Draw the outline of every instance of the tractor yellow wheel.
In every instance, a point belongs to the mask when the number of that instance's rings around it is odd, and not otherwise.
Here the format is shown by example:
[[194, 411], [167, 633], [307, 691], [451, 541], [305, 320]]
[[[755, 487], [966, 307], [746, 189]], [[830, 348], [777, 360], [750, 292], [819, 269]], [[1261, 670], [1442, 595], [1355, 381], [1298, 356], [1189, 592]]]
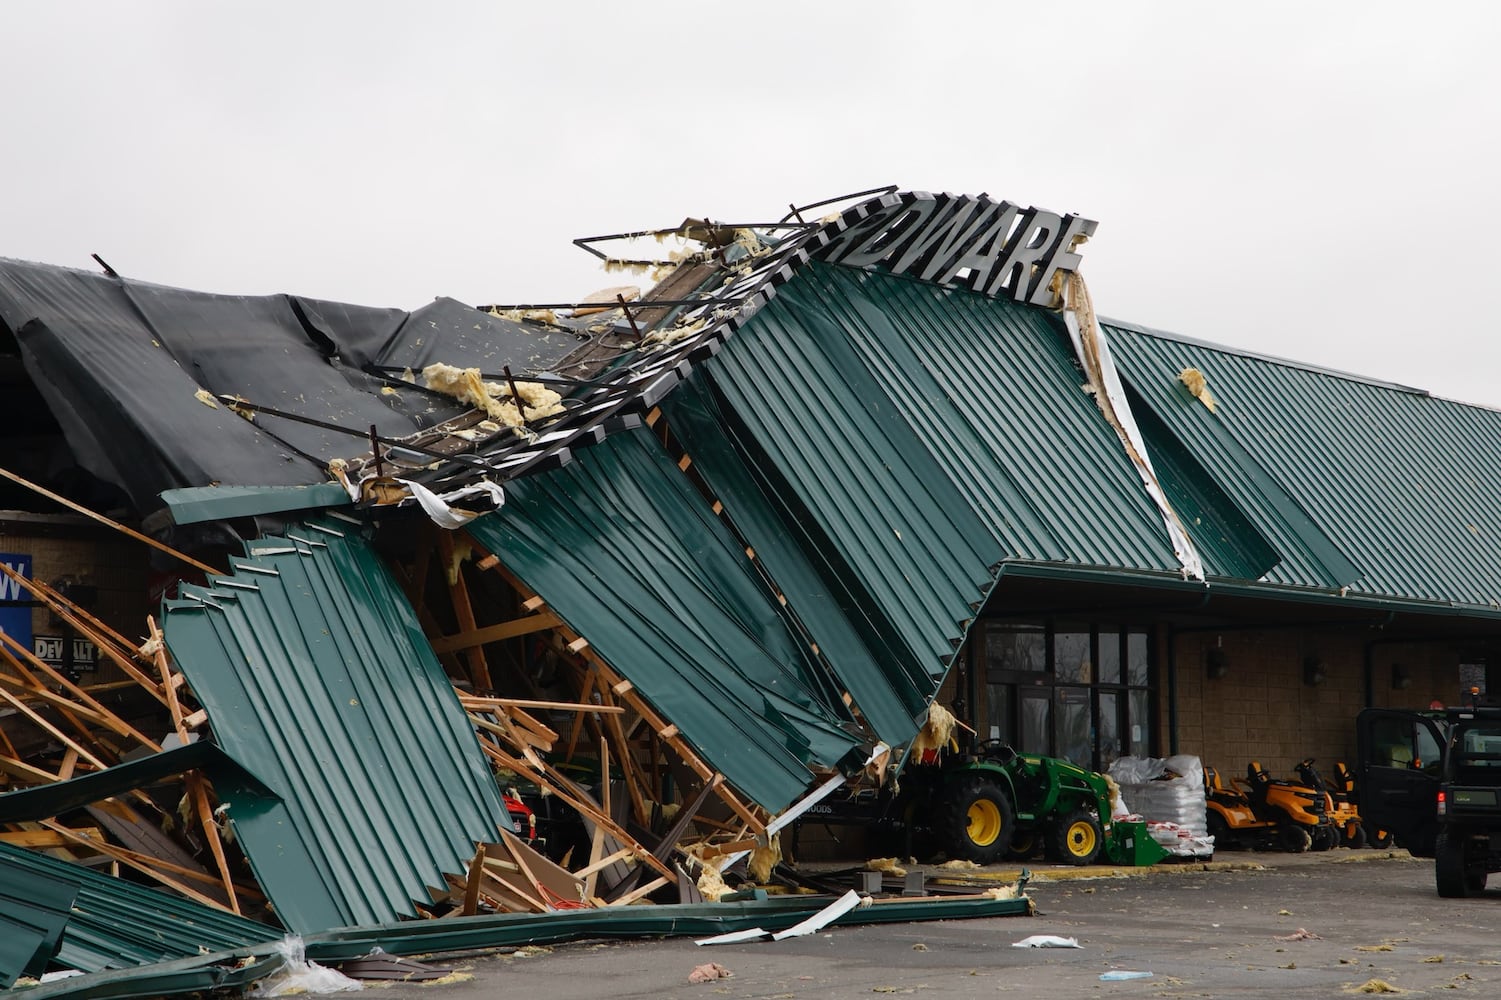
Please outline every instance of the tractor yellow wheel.
[[967, 813], [967, 830], [970, 841], [980, 847], [988, 847], [995, 843], [1004, 828], [1004, 823], [999, 809], [993, 801], [986, 799], [976, 799], [970, 803]]
[[1103, 833], [1099, 821], [1092, 813], [1081, 809], [1066, 815], [1052, 830], [1053, 837], [1052, 852], [1059, 861], [1081, 866], [1093, 863], [1097, 858], [1103, 845]]
[[1083, 820], [1072, 823], [1066, 832], [1068, 853], [1072, 855], [1088, 854], [1095, 850], [1098, 840], [1093, 824]]

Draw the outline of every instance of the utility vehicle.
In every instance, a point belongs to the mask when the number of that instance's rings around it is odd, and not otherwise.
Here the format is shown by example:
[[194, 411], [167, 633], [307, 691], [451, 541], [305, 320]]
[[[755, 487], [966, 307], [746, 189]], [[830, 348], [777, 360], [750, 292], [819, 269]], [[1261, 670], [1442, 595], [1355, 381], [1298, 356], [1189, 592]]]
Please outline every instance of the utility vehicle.
[[1462, 897], [1485, 890], [1489, 873], [1501, 871], [1501, 706], [1481, 703], [1478, 692], [1472, 692], [1470, 705], [1437, 712], [1406, 712], [1388, 709], [1366, 709], [1357, 719], [1362, 775], [1362, 809], [1370, 820], [1394, 831], [1398, 843], [1417, 855], [1434, 857], [1436, 889], [1441, 897]]

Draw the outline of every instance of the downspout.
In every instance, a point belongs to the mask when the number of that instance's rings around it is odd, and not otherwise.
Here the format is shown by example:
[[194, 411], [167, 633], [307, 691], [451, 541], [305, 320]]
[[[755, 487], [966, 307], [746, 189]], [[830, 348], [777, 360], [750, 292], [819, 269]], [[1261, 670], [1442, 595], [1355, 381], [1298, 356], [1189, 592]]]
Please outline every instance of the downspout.
[[1363, 707], [1367, 708], [1374, 707], [1374, 650], [1375, 640], [1365, 642], [1363, 652]]
[[1169, 743], [1169, 756], [1176, 756], [1179, 752], [1176, 644], [1177, 637], [1176, 632], [1170, 629], [1168, 637], [1167, 664], [1168, 721]]
[[[1169, 626], [1166, 639], [1167, 651], [1166, 660], [1168, 707], [1169, 756], [1175, 756], [1180, 752], [1179, 733], [1178, 687], [1176, 645], [1180, 631]], [[1203, 608], [1208, 602], [1212, 593], [1206, 585], [1197, 608]]]

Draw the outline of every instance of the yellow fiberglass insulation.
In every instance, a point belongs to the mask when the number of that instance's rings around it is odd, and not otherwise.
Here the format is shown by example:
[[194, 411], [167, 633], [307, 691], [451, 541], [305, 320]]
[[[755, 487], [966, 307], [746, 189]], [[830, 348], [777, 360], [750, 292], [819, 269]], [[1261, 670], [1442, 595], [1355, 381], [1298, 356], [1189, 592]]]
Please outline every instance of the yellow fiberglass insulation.
[[775, 834], [771, 837], [768, 846], [758, 846], [752, 851], [747, 863], [749, 871], [754, 881], [759, 884], [765, 884], [770, 880], [771, 872], [782, 859], [779, 834]]
[[706, 901], [718, 902], [721, 897], [734, 891], [724, 880], [720, 872], [709, 864], [703, 864], [702, 870], [696, 882], [696, 887]]
[[1201, 371], [1192, 367], [1186, 367], [1179, 374], [1178, 378], [1185, 386], [1191, 394], [1197, 398], [1212, 412], [1216, 411], [1217, 403], [1207, 385], [1207, 379]]
[[914, 738], [910, 751], [910, 758], [921, 762], [926, 751], [940, 751], [950, 745], [957, 723], [951, 712], [936, 702], [930, 706], [928, 719], [924, 727]]
[[[427, 387], [484, 411], [493, 421], [515, 429], [523, 424], [516, 403], [511, 397], [510, 385], [484, 381], [477, 368], [462, 368], [439, 363], [424, 367], [422, 374]], [[539, 383], [517, 381], [516, 390], [524, 406], [526, 422], [530, 423], [563, 411], [561, 395]]]

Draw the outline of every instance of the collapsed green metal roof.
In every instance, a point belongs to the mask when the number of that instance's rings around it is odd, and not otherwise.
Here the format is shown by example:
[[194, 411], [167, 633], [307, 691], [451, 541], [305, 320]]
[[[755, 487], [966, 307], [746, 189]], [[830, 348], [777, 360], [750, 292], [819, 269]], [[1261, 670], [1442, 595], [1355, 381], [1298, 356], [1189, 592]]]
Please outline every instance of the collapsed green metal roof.
[[645, 428], [615, 435], [577, 454], [569, 465], [508, 484], [506, 507], [473, 521], [468, 529], [481, 544], [502, 556], [507, 566], [669, 719], [700, 754], [746, 795], [768, 809], [777, 810], [803, 792], [812, 779], [811, 767], [833, 768], [851, 753], [859, 741], [841, 726], [849, 720], [820, 689], [817, 663], [792, 631], [772, 593], [754, 575], [743, 549]]
[[250, 558], [233, 562], [234, 574], [207, 587], [183, 587], [182, 599], [165, 604], [164, 633], [171, 653], [209, 717], [215, 741], [264, 788], [221, 778], [215, 786], [258, 881], [288, 929], [302, 932], [415, 917], [414, 901], [429, 899], [428, 887], [445, 887], [444, 874], [463, 871], [478, 841], [494, 840], [497, 827], [511, 825], [471, 725], [405, 598], [387, 569], [349, 523], [329, 519], [248, 544]]
[[1177, 566], [1162, 526], [1111, 430], [1078, 387], [1081, 377], [1061, 330], [1047, 312], [963, 290], [941, 288], [890, 274], [810, 262], [664, 404], [672, 427], [780, 585], [862, 710], [873, 721], [890, 719], [889, 698], [865, 703], [876, 688], [857, 677], [874, 661], [905, 713], [909, 732], [878, 730], [889, 742], [902, 743], [923, 714], [1001, 561], [1018, 559], [1169, 570]]
[[[1501, 515], [1494, 488], [1501, 479], [1501, 412], [1434, 397], [1425, 392], [1201, 343], [1126, 324], [1108, 327], [1122, 376], [1137, 396], [1232, 499], [1252, 529], [1268, 539], [1279, 559], [1260, 579], [1271, 585], [1494, 609], [1501, 606]], [[1217, 405], [1212, 410], [1188, 392], [1178, 375], [1188, 367], [1200, 370]]]

